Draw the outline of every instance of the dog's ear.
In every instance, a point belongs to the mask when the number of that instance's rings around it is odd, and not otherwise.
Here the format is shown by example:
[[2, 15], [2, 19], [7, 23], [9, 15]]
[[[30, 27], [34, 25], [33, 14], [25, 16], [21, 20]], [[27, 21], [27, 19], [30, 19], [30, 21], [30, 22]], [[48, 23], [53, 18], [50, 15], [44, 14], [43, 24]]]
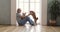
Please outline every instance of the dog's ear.
[[30, 12], [31, 16], [33, 13], [31, 10]]

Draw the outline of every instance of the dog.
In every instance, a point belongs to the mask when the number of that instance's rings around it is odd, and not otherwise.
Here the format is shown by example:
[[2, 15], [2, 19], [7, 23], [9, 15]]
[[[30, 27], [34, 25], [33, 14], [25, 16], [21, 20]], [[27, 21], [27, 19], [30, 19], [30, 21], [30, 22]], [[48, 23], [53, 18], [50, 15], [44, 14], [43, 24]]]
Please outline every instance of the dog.
[[32, 17], [33, 17], [36, 24], [38, 23], [36, 23], [38, 19], [38, 17], [36, 17], [36, 15], [34, 11], [30, 11], [30, 15], [32, 15]]

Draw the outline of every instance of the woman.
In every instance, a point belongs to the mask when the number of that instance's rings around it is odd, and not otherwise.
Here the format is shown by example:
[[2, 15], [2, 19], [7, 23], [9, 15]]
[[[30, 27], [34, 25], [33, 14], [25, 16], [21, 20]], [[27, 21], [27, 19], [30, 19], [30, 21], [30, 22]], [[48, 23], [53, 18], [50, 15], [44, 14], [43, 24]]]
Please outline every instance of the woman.
[[[25, 25], [27, 21], [31, 24], [30, 25], [34, 26], [34, 22], [29, 18], [31, 17], [21, 15], [20, 12], [21, 14], [21, 9], [17, 9], [16, 18], [18, 22], [18, 24], [23, 26], [24, 25]], [[25, 14], [24, 13], [24, 15], [25, 15]], [[29, 15], [30, 15], [30, 14], [29, 13]]]

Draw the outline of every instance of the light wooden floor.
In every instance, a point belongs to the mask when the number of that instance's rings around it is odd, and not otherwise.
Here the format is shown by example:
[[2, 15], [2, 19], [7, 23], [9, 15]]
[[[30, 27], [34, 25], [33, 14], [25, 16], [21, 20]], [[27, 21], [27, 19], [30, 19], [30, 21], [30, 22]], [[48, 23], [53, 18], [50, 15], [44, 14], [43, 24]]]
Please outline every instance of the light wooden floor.
[[57, 27], [45, 26], [38, 25], [34, 26], [27, 25], [23, 26], [6, 26], [0, 25], [0, 32], [60, 32], [60, 27]]

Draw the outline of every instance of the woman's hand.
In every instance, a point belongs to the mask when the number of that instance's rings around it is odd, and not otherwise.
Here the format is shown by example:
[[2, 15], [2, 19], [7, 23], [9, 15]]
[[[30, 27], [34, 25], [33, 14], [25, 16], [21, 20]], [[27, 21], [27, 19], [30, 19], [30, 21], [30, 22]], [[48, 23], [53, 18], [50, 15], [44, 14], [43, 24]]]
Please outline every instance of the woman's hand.
[[26, 13], [22, 13], [24, 17], [26, 14]]
[[26, 16], [21, 16], [21, 19], [24, 19], [25, 17]]

